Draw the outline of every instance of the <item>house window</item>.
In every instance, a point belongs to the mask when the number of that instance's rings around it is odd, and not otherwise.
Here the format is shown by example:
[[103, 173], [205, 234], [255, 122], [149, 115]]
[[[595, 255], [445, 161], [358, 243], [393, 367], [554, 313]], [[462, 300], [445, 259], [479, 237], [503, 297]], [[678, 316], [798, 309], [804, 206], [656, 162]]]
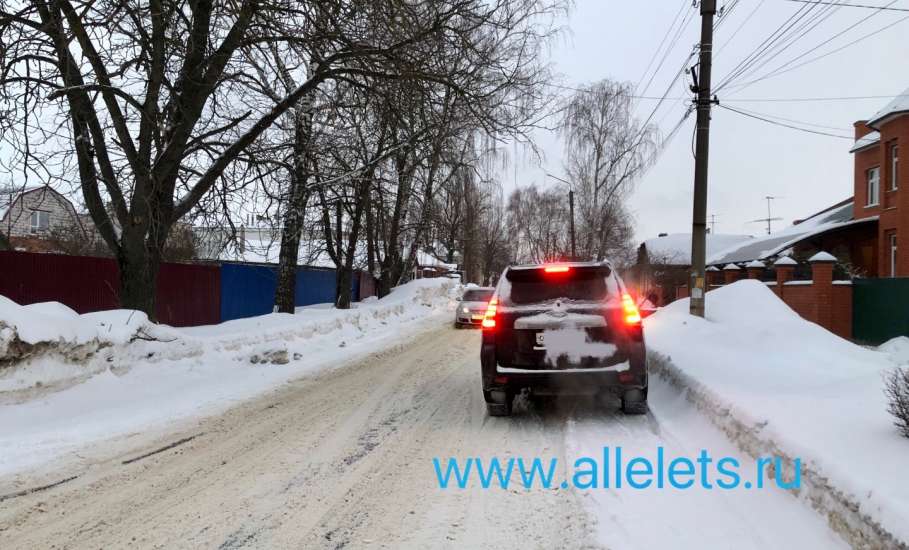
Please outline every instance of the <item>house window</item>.
[[889, 149], [890, 159], [890, 190], [898, 190], [898, 180], [899, 148], [897, 144], [892, 144]]
[[30, 219], [30, 232], [34, 234], [47, 231], [49, 227], [49, 212], [45, 211], [35, 210], [31, 212]]
[[896, 232], [889, 234], [890, 260], [890, 277], [897, 277], [897, 243]]
[[866, 207], [875, 206], [879, 204], [880, 178], [880, 170], [878, 166], [867, 171], [867, 196]]

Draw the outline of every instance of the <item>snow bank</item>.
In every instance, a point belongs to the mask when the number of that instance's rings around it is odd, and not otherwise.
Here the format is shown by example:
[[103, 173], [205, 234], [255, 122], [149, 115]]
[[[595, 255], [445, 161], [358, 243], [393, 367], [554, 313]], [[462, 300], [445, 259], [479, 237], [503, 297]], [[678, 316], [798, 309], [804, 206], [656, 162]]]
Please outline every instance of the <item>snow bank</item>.
[[[798, 316], [759, 281], [746, 280], [707, 293], [707, 320], [688, 316], [688, 299], [675, 302], [645, 320], [646, 336], [654, 370], [687, 391], [689, 397], [749, 454], [774, 453], [803, 460], [807, 481], [801, 495], [827, 516], [829, 523], [856, 546], [871, 544], [892, 547], [909, 542], [909, 477], [905, 472], [909, 459], [909, 440], [899, 436], [886, 410], [881, 377], [898, 362], [891, 354], [859, 347]], [[906, 352], [909, 342], [890, 342], [888, 350], [896, 354]]]
[[174, 421], [212, 413], [294, 379], [384, 348], [415, 330], [448, 322], [461, 286], [449, 279], [423, 279], [398, 287], [386, 298], [361, 303], [349, 311], [326, 308], [300, 310], [296, 315], [273, 314], [210, 326], [178, 329], [153, 325], [136, 312], [114, 311], [79, 316], [57, 305], [11, 306], [5, 301], [0, 320], [26, 342], [103, 343], [80, 362], [51, 350], [0, 370], [0, 475], [36, 466], [71, 454], [88, 443], [164, 426]]

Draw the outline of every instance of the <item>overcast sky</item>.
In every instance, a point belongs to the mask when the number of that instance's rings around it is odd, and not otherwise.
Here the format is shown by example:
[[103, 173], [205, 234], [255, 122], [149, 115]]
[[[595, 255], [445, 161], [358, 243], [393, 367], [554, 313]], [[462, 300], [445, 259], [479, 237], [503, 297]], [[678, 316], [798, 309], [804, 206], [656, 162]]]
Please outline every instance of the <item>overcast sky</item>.
[[[773, 202], [773, 215], [785, 219], [773, 225], [776, 230], [852, 195], [853, 169], [850, 140], [804, 133], [755, 120], [721, 109], [715, 109], [712, 118], [708, 213], [716, 215], [716, 233], [762, 234], [767, 225], [748, 221], [767, 216], [766, 195], [783, 197]], [[795, 125], [851, 137], [853, 121], [869, 118], [890, 99], [801, 102], [741, 102], [732, 100], [751, 99], [867, 96], [897, 96], [909, 88], [909, 20], [899, 22], [885, 31], [873, 32], [908, 16], [908, 12], [839, 7], [832, 15], [752, 75], [759, 76], [814, 47], [871, 14], [871, 18], [800, 60], [804, 61], [844, 45], [869, 33], [871, 37], [815, 62], [739, 90], [726, 89], [719, 94], [720, 101], [729, 100], [728, 106], [797, 121]], [[568, 86], [606, 78], [637, 83], [683, 4], [694, 13], [645, 95], [660, 97], [699, 37], [700, 18], [689, 0], [650, 0], [644, 1], [578, 0], [567, 24], [568, 32], [552, 52], [552, 62]], [[636, 237], [640, 241], [664, 232], [690, 232], [693, 177], [692, 134], [695, 115], [691, 115], [639, 184], [629, 203], [636, 219]], [[787, 0], [740, 0], [717, 30], [714, 85], [802, 6]], [[540, 131], [536, 138], [546, 155], [542, 168], [522, 155], [505, 180], [506, 193], [516, 184], [544, 183], [546, 171], [562, 176], [559, 136]], [[666, 135], [681, 118], [688, 102], [674, 100], [687, 94], [690, 78], [685, 74], [653, 118]], [[645, 120], [656, 102], [640, 99], [636, 113]], [[891, 7], [909, 9], [909, 0], [897, 0]], [[887, 5], [892, 0], [869, 0], [861, 4]], [[732, 4], [732, 0], [719, 0], [719, 4]]]

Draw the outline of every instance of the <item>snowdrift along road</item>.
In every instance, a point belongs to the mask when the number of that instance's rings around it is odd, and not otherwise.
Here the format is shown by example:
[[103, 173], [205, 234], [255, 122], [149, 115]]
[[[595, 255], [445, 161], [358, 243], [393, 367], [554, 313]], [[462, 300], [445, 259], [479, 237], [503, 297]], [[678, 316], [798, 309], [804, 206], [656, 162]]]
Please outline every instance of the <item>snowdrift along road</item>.
[[[273, 314], [210, 326], [178, 329], [150, 323], [142, 312], [119, 310], [79, 315], [59, 303], [20, 306], [0, 296], [0, 355], [6, 353], [7, 362], [0, 361], [0, 476], [57, 459], [81, 461], [76, 451], [87, 444], [125, 434], [169, 427], [175, 421], [213, 413], [291, 380], [338, 364], [387, 345], [422, 326], [447, 321], [460, 287], [451, 279], [423, 279], [398, 287], [386, 298], [359, 303], [350, 310], [304, 308], [295, 315]], [[12, 350], [26, 350], [23, 360], [9, 361]]]
[[[831, 516], [831, 523], [855, 545], [870, 544], [888, 547], [909, 542], [909, 476], [905, 475], [909, 457], [909, 441], [899, 435], [886, 411], [882, 374], [895, 367], [894, 355], [857, 346], [798, 316], [759, 281], [743, 280], [707, 293], [707, 319], [688, 316], [688, 300], [677, 301], [645, 320], [646, 337], [652, 357], [651, 368], [669, 377], [732, 438], [752, 454], [773, 452], [801, 459], [813, 484], [800, 493], [822, 513]], [[898, 342], [884, 347], [898, 349]]]

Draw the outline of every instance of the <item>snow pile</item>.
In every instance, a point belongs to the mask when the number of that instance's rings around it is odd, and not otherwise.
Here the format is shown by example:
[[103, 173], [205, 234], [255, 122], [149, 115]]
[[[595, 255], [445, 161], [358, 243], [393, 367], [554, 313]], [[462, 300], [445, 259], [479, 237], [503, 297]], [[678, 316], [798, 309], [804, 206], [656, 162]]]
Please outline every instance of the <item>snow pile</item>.
[[127, 343], [142, 335], [162, 337], [169, 329], [151, 324], [146, 315], [137, 311], [119, 310], [99, 312], [81, 315], [64, 305], [56, 302], [46, 302], [22, 306], [0, 295], [0, 364], [14, 362], [47, 351], [55, 351], [73, 360], [81, 360], [107, 346]]
[[[909, 441], [899, 435], [887, 413], [881, 377], [896, 364], [887, 353], [859, 347], [798, 316], [761, 283], [747, 279], [707, 293], [707, 320], [688, 315], [688, 299], [675, 302], [645, 320], [646, 337], [654, 369], [688, 392], [689, 399], [695, 402], [748, 453], [773, 453], [802, 458], [810, 488], [802, 494], [830, 518], [830, 525], [854, 542], [873, 540], [891, 545], [892, 537], [909, 542], [909, 478], [905, 473], [909, 448]], [[905, 351], [905, 342], [890, 344]]]
[[[112, 312], [84, 315], [66, 314], [57, 306], [7, 308], [1, 318], [11, 321], [8, 311], [15, 312], [15, 326], [34, 341], [107, 342], [79, 363], [50, 352], [0, 369], [0, 475], [64, 457], [91, 442], [161, 427], [179, 420], [210, 414], [287, 382], [386, 348], [419, 330], [448, 322], [461, 286], [449, 279], [423, 279], [400, 286], [384, 299], [356, 304], [355, 309], [307, 308], [295, 314], [272, 314], [210, 326], [177, 329], [152, 325], [136, 312]], [[131, 338], [148, 328], [149, 337]], [[55, 308], [62, 313], [57, 317], [48, 313]], [[49, 322], [43, 330], [39, 322]]]

